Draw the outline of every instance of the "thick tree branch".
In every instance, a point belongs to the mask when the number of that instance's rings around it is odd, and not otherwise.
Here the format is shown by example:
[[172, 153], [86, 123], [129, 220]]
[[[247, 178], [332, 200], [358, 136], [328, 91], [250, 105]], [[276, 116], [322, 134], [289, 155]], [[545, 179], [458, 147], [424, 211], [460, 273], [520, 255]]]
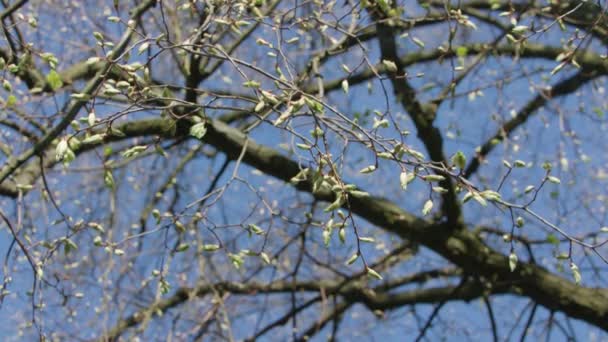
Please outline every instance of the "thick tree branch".
[[[405, 69], [400, 63], [397, 52], [397, 46], [395, 40], [395, 34], [389, 26], [380, 22], [377, 26], [381, 55], [383, 60], [394, 62], [396, 66], [396, 70], [390, 73], [390, 77], [391, 83], [396, 97], [412, 119], [417, 129], [417, 136], [421, 140], [430, 156], [430, 159], [434, 162], [447, 167], [448, 163], [444, 155], [443, 146], [443, 138], [439, 129], [432, 125], [437, 113], [437, 106], [433, 104], [423, 104], [417, 98], [416, 91], [405, 77], [398, 77], [406, 75]], [[450, 224], [451, 229], [459, 229], [462, 222], [462, 215], [456, 194], [454, 185], [450, 177], [447, 177], [438, 184], [447, 190], [442, 196], [442, 212]]]
[[[350, 197], [348, 206], [354, 213], [379, 227], [406, 239], [424, 245], [463, 269], [465, 273], [476, 274], [494, 280], [494, 284], [511, 284], [514, 288], [514, 292], [530, 298], [549, 309], [562, 311], [574, 318], [581, 319], [608, 331], [608, 322], [604, 319], [608, 309], [608, 290], [583, 287], [552, 273], [537, 265], [520, 262], [514, 272], [510, 271], [507, 257], [489, 247], [473, 232], [466, 230], [452, 230], [443, 223], [436, 223], [421, 219], [405, 211], [390, 201], [377, 197]], [[275, 150], [256, 143], [238, 130], [218, 121], [210, 121], [204, 141], [226, 154], [228, 158], [237, 159], [240, 155], [247, 140], [247, 150], [243, 156], [242, 161], [273, 177], [289, 182], [291, 178], [300, 172], [298, 164]], [[180, 126], [180, 129], [168, 131], [166, 121], [162, 119], [150, 119], [122, 125], [123, 133], [130, 135], [158, 134], [167, 137], [187, 136], [188, 126]], [[313, 194], [318, 200], [334, 201], [334, 194], [329, 189], [317, 191]], [[312, 193], [312, 184], [310, 180], [305, 180], [294, 185], [300, 190]]]
[[[468, 301], [481, 297], [489, 292], [494, 294], [505, 293], [508, 289], [504, 287], [497, 287], [489, 289], [477, 282], [471, 281], [459, 286], [452, 286], [416, 289], [394, 293], [389, 293], [390, 288], [384, 286], [371, 289], [364, 283], [357, 282], [345, 285], [343, 281], [317, 280], [313, 281], [294, 283], [290, 281], [275, 282], [270, 284], [263, 284], [254, 282], [242, 283], [226, 282], [208, 285], [203, 285], [196, 288], [179, 288], [171, 297], [157, 302], [145, 308], [122, 320], [103, 337], [101, 341], [114, 340], [128, 329], [137, 325], [149, 318], [151, 313], [164, 312], [193, 298], [202, 298], [210, 294], [221, 295], [227, 293], [234, 295], [273, 294], [285, 294], [295, 292], [308, 292], [317, 293], [322, 291], [329, 296], [338, 295], [344, 302], [348, 303], [345, 308], [359, 302], [372, 310], [393, 310], [410, 304], [433, 303], [444, 301]], [[406, 284], [406, 281], [399, 280], [394, 283]], [[409, 280], [416, 277], [405, 277]]]
[[[509, 283], [516, 287], [515, 291], [534, 300], [538, 303], [550, 309], [562, 311], [575, 318], [582, 319], [603, 329], [608, 329], [608, 322], [603, 318], [608, 311], [608, 291], [601, 289], [585, 288], [554, 274], [537, 265], [520, 262], [514, 272], [510, 271], [507, 257], [489, 247], [473, 233], [465, 229], [453, 230], [441, 223], [435, 223], [420, 219], [403, 210], [393, 203], [385, 199], [376, 197], [353, 197], [350, 201], [350, 209], [359, 216], [384, 229], [411, 241], [419, 242], [463, 269], [467, 273], [476, 274], [496, 280], [495, 283]], [[299, 172], [298, 164], [270, 148], [257, 144], [250, 140], [243, 161], [269, 175], [283, 180], [288, 181]], [[245, 142], [248, 138], [240, 132], [220, 122], [212, 122], [204, 140], [227, 154], [229, 158], [238, 158]], [[321, 191], [313, 194], [320, 200], [332, 201], [334, 195], [329, 191]], [[298, 182], [296, 188], [312, 193], [312, 184], [308, 181]]]

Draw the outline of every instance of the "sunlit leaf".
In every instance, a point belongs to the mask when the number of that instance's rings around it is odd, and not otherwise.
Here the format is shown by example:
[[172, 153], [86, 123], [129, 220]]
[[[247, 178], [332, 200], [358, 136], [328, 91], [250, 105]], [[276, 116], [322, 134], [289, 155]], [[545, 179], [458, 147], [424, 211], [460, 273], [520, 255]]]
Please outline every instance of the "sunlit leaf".
[[516, 269], [518, 261], [518, 258], [514, 251], [512, 251], [509, 256], [509, 267], [512, 273], [515, 269]]
[[433, 201], [429, 199], [424, 203], [422, 211], [422, 215], [424, 216], [428, 215], [431, 211], [433, 207]]

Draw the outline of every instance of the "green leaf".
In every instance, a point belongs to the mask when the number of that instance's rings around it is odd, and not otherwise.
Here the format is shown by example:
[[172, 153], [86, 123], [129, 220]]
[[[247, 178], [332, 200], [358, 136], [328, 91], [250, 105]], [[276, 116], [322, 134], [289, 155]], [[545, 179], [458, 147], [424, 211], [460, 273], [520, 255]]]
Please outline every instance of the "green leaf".
[[111, 189], [114, 187], [115, 183], [114, 184], [114, 179], [111, 171], [110, 170], [106, 170], [104, 173], [104, 182], [107, 187]]
[[175, 251], [175, 252], [180, 253], [178, 252], [183, 252], [189, 249], [189, 244], [187, 243], [180, 243], [182, 244], [178, 245]]
[[487, 206], [487, 202], [481, 195], [477, 193], [473, 193], [473, 199], [477, 201], [480, 205], [485, 206], [483, 207]]
[[216, 251], [221, 247], [217, 244], [206, 244], [202, 246], [202, 250], [208, 252], [212, 252]]
[[338, 233], [339, 239], [343, 245], [346, 241], [346, 231], [343, 226], [342, 228], [341, 226]]
[[466, 157], [463, 152], [459, 151], [452, 157], [452, 163], [457, 167], [461, 169], [464, 169], [466, 165]]
[[428, 182], [439, 182], [445, 180], [445, 177], [441, 175], [429, 174], [431, 175], [428, 175], [422, 176], [423, 180], [427, 181]]
[[78, 249], [78, 246], [70, 239], [65, 239], [64, 242], [64, 254], [67, 255], [72, 251]]
[[260, 254], [260, 258], [265, 262], [263, 263], [269, 264], [267, 265], [271, 264], [271, 260], [269, 256], [264, 252], [261, 252]]
[[177, 219], [174, 223], [174, 226], [177, 232], [181, 234], [182, 232], [183, 234], [186, 230], [186, 228], [184, 224], [178, 220]]
[[56, 160], [59, 161], [63, 160], [69, 147], [68, 148], [68, 143], [66, 138], [62, 138], [59, 142], [56, 147], [55, 156], [56, 154]]
[[574, 280], [577, 285], [580, 284], [580, 283], [582, 279], [578, 266], [572, 262], [570, 264], [571, 272], [572, 270]]
[[375, 239], [371, 237], [365, 237], [361, 236], [357, 239], [362, 242], [373, 243], [375, 242]]
[[46, 80], [52, 90], [55, 91], [63, 86], [63, 83], [60, 76], [59, 75], [55, 70], [51, 70], [47, 76], [46, 75]]
[[526, 163], [524, 161], [520, 160], [516, 160], [514, 163], [514, 166], [517, 168], [521, 168], [526, 167]]
[[480, 193], [480, 195], [485, 199], [492, 201], [500, 201], [501, 197], [501, 196], [498, 192], [491, 190], [486, 190]]
[[413, 179], [413, 176], [411, 179], [410, 176], [405, 170], [400, 174], [399, 180], [400, 178], [400, 184], [401, 188], [405, 191], [406, 190], [408, 185]]
[[334, 202], [332, 202], [329, 206], [324, 209], [324, 212], [330, 212], [340, 208], [345, 202], [346, 200], [344, 195], [343, 194], [339, 194]]
[[104, 134], [94, 134], [82, 140], [82, 143], [85, 144], [98, 144], [102, 142], [105, 136]]
[[261, 84], [260, 83], [260, 82], [254, 80], [250, 80], [243, 83], [243, 86], [250, 88], [259, 88]]
[[10, 92], [12, 91], [12, 86], [10, 82], [6, 79], [4, 79], [2, 83], [3, 88], [7, 91]]
[[546, 238], [546, 240], [547, 242], [555, 245], [559, 245], [560, 241], [559, 240], [556, 236], [557, 235], [552, 234], [548, 234]]
[[201, 122], [191, 126], [190, 131], [190, 135], [195, 137], [198, 139], [202, 139], [206, 133], [207, 131], [206, 124], [205, 122]]
[[354, 254], [346, 261], [346, 265], [350, 265], [352, 264], [358, 259], [359, 255], [360, 254], [356, 253]]
[[349, 90], [349, 84], [347, 79], [344, 79], [341, 83], [342, 89], [345, 94], [348, 94]]
[[138, 51], [138, 55], [140, 55], [144, 52], [149, 48], [150, 44], [149, 42], [145, 42], [139, 46]]
[[6, 102], [6, 106], [9, 107], [14, 107], [16, 105], [17, 101], [17, 99], [15, 95], [11, 94], [12, 95], [9, 95]]
[[509, 256], [509, 266], [512, 273], [516, 268], [518, 262], [518, 258], [514, 251], [512, 251]]
[[413, 37], [412, 35], [412, 41], [421, 48], [424, 48], [425, 47], [425, 43], [420, 39], [416, 37]]
[[359, 171], [360, 173], [367, 174], [371, 173], [375, 171], [377, 167], [375, 165], [371, 165], [364, 168]]
[[257, 235], [259, 235], [264, 234], [264, 230], [258, 226], [254, 224], [249, 224], [248, 226], [248, 230], [253, 233]]
[[467, 56], [468, 52], [468, 48], [464, 46], [458, 46], [456, 50], [456, 55], [459, 57], [463, 57]]
[[395, 63], [395, 62], [388, 60], [382, 60], [382, 63], [388, 72], [396, 72], [397, 70], [397, 66]]
[[433, 203], [430, 199], [426, 201], [423, 207], [422, 212], [423, 216], [425, 216], [429, 214], [433, 207]]
[[325, 246], [328, 247], [331, 239], [331, 230], [327, 229], [325, 229], [322, 234]]
[[149, 147], [145, 145], [137, 145], [139, 146], [135, 146], [123, 152], [122, 155], [125, 158], [135, 157], [136, 156], [147, 149]]
[[381, 280], [383, 279], [381, 275], [377, 272], [371, 268], [369, 267], [368, 266], [366, 270], [368, 275], [379, 280]]

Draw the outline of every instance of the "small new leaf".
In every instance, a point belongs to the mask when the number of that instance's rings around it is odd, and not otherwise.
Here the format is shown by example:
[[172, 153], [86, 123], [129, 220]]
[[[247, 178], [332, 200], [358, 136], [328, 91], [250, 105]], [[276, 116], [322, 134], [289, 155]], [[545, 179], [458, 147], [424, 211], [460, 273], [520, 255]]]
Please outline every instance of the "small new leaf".
[[181, 244], [177, 246], [175, 252], [180, 253], [178, 252], [183, 252], [189, 249], [189, 244], [187, 243], [181, 243]]
[[150, 44], [149, 42], [144, 42], [146, 43], [141, 44], [138, 49], [138, 55], [140, 55], [144, 52], [149, 48]]
[[341, 194], [337, 196], [336, 200], [329, 205], [329, 206], [324, 209], [324, 212], [330, 212], [340, 208], [345, 202], [345, 196], [342, 194]]
[[69, 147], [68, 148], [68, 144], [67, 139], [64, 138], [60, 140], [56, 147], [56, 160], [59, 161], [63, 160], [66, 154]]
[[457, 167], [461, 169], [464, 169], [466, 165], [466, 157], [463, 152], [459, 151], [452, 157], [452, 163]]
[[360, 254], [356, 253], [354, 254], [346, 261], [346, 265], [350, 265], [352, 264], [358, 259], [359, 255]]
[[367, 267], [366, 270], [368, 275], [379, 280], [381, 280], [383, 279], [381, 275], [377, 272], [371, 268], [369, 267]]
[[201, 123], [194, 124], [190, 129], [190, 135], [193, 136], [198, 139], [202, 139], [206, 133], [207, 132], [206, 123], [204, 122], [199, 122]]
[[142, 145], [138, 145], [126, 150], [122, 153], [122, 156], [125, 158], [135, 157], [136, 156], [147, 149], [148, 146]]
[[395, 72], [398, 70], [396, 65], [395, 62], [388, 60], [382, 60], [382, 63], [388, 72]]
[[115, 184], [113, 176], [111, 171], [110, 170], [106, 170], [104, 173], [104, 183], [107, 187], [111, 189], [113, 188]]
[[400, 184], [401, 188], [405, 191], [406, 190], [409, 183], [409, 176], [407, 172], [405, 171], [403, 171], [400, 175]]
[[212, 252], [216, 251], [221, 247], [217, 244], [206, 244], [202, 246], [202, 250], [208, 252]]
[[439, 182], [445, 180], [445, 177], [441, 175], [429, 174], [431, 175], [426, 175], [422, 177], [425, 181], [430, 182]]
[[360, 170], [360, 173], [367, 174], [374, 172], [377, 168], [375, 165], [370, 165]]
[[512, 251], [509, 256], [509, 266], [512, 273], [516, 268], [518, 260], [518, 258], [514, 251]]
[[571, 262], [570, 264], [571, 272], [572, 270], [574, 280], [577, 285], [581, 283], [582, 278], [578, 267], [575, 263]]
[[422, 212], [423, 216], [425, 216], [429, 214], [433, 207], [433, 203], [430, 199], [426, 201], [423, 207]]
[[477, 193], [473, 193], [473, 199], [477, 201], [480, 205], [485, 206], [483, 207], [487, 206], [487, 202], [481, 195]]

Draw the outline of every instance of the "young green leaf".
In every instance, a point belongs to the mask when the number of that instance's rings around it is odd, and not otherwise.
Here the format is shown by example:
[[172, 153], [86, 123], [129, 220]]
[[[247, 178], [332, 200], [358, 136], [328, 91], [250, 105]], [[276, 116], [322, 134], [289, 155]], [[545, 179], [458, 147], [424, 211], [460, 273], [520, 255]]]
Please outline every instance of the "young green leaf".
[[197, 123], [190, 127], [190, 135], [193, 136], [198, 139], [202, 139], [206, 133], [207, 132], [206, 123], [204, 122], [199, 122], [201, 123]]
[[405, 191], [410, 181], [408, 173], [404, 170], [400, 175], [400, 184], [401, 188]]
[[149, 48], [150, 44], [149, 42], [145, 42], [139, 46], [138, 51], [138, 55], [140, 55], [144, 52]]
[[357, 253], [353, 254], [346, 262], [346, 265], [350, 265], [354, 263], [358, 258], [359, 257], [359, 253]]
[[94, 126], [96, 122], [96, 115], [94, 110], [91, 110], [88, 115], [87, 118], [87, 122], [89, 126]]
[[572, 270], [574, 280], [577, 285], [581, 283], [582, 278], [578, 267], [575, 263], [571, 262], [570, 264], [571, 272]]
[[487, 202], [480, 194], [475, 192], [475, 193], [472, 194], [474, 200], [478, 202], [481, 205], [485, 207], [486, 205], [487, 207]]
[[255, 224], [249, 224], [248, 227], [249, 230], [253, 233], [257, 235], [259, 235], [264, 234], [264, 230]]
[[175, 252], [180, 253], [178, 252], [183, 252], [189, 249], [190, 245], [187, 243], [181, 243], [181, 244], [177, 246]]
[[345, 243], [346, 239], [346, 230], [342, 226], [339, 230], [338, 235], [341, 242], [341, 243]]
[[128, 149], [123, 152], [122, 155], [125, 158], [129, 158], [137, 156], [139, 154], [144, 151], [149, 147], [145, 145], [139, 145]]
[[465, 168], [466, 164], [466, 157], [463, 152], [459, 151], [457, 153], [453, 155], [452, 159], [452, 163], [461, 170]]
[[115, 184], [113, 176], [111, 170], [107, 169], [104, 173], [104, 183], [107, 187], [111, 189], [113, 188]]
[[445, 180], [445, 177], [441, 175], [431, 174], [429, 175], [422, 176], [423, 180], [427, 181], [428, 182], [439, 182]]
[[368, 174], [373, 172], [378, 168], [374, 165], [370, 165], [360, 170], [359, 172], [364, 174]]
[[511, 251], [510, 255], [509, 256], [509, 266], [512, 273], [516, 268], [518, 262], [518, 258], [514, 251]]
[[514, 163], [514, 166], [517, 168], [522, 168], [526, 166], [526, 163], [524, 161], [520, 160], [516, 160]]
[[395, 72], [398, 70], [396, 65], [395, 62], [388, 60], [382, 60], [382, 63], [388, 72], [394, 73]]
[[331, 233], [332, 233], [331, 229], [324, 229], [322, 235], [324, 241], [324, 245], [327, 247], [329, 246], [331, 238]]
[[340, 208], [345, 202], [346, 200], [345, 196], [343, 194], [339, 194], [334, 202], [332, 202], [329, 206], [324, 209], [324, 212], [330, 212]]
[[371, 268], [369, 267], [367, 267], [366, 270], [368, 275], [376, 279], [381, 280], [383, 279], [381, 275], [377, 272]]
[[426, 201], [423, 207], [422, 212], [423, 216], [425, 216], [429, 214], [433, 207], [433, 203], [430, 199]]
[[265, 263], [269, 265], [271, 264], [271, 262], [270, 258], [265, 252], [261, 252], [260, 255], [260, 257], [264, 262]]
[[202, 250], [208, 252], [212, 252], [216, 251], [221, 247], [217, 244], [206, 244], [202, 246]]
[[68, 149], [69, 149], [67, 140], [66, 138], [62, 138], [58, 144], [57, 144], [55, 153], [56, 157], [56, 160], [59, 161], [63, 160], [66, 154]]
[[349, 83], [347, 79], [344, 79], [341, 83], [342, 89], [345, 94], [348, 94], [349, 90]]

